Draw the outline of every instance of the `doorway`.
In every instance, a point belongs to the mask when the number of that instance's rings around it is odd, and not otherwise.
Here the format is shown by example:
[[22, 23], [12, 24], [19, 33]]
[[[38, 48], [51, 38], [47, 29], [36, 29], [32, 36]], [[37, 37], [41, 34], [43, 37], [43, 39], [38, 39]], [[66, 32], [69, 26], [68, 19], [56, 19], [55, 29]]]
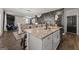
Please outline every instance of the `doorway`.
[[7, 24], [14, 24], [15, 20], [15, 16], [7, 14]]
[[13, 30], [14, 25], [15, 21], [15, 16], [7, 14], [6, 13], [7, 19], [7, 25], [6, 26], [8, 31], [11, 30]]

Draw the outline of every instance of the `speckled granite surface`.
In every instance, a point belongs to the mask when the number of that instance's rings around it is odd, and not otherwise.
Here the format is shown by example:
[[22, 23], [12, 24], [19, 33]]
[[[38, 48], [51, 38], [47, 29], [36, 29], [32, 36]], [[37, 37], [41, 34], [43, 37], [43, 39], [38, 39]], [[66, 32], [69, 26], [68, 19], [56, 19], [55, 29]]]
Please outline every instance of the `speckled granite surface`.
[[42, 28], [38, 28], [26, 29], [23, 31], [30, 33], [32, 33], [30, 34], [38, 38], [42, 39], [47, 36], [51, 34], [52, 33], [53, 33], [63, 27], [54, 27], [50, 29], [47, 29], [47, 30], [41, 27]]

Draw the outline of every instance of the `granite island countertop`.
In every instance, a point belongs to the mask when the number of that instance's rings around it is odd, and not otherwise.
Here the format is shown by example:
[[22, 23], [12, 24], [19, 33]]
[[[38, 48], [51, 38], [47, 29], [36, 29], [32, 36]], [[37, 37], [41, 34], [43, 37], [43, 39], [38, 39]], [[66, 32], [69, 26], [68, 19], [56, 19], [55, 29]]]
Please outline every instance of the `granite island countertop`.
[[41, 27], [39, 28], [26, 29], [24, 31], [29, 33], [35, 37], [40, 38], [38, 39], [43, 39], [56, 31], [61, 29], [63, 27], [53, 27], [49, 29], [46, 29]]

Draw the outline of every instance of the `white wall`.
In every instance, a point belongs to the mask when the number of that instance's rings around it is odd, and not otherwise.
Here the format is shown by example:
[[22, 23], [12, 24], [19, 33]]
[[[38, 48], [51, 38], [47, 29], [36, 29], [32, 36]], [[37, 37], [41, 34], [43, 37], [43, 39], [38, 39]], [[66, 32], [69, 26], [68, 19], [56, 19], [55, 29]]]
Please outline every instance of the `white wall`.
[[4, 27], [4, 31], [7, 31], [6, 27], [7, 23], [7, 17], [5, 12], [5, 18]]
[[24, 24], [26, 23], [26, 19], [23, 17], [19, 16], [15, 16], [15, 23], [17, 26], [17, 23]]
[[3, 10], [4, 9], [0, 8], [0, 37], [2, 35], [3, 31]]
[[77, 34], [79, 35], [79, 10], [78, 8], [78, 12], [77, 23], [78, 27], [77, 25], [78, 29], [77, 27], [78, 30], [77, 32], [78, 32]]
[[[19, 22], [21, 24], [25, 24], [26, 22], [26, 21], [23, 16], [14, 15], [15, 17], [15, 24], [16, 26]], [[7, 22], [6, 24], [7, 20], [6, 18], [8, 17], [5, 15], [5, 22], [4, 27], [4, 31], [7, 31], [6, 26]], [[5, 14], [9, 14], [13, 15], [13, 12], [7, 12], [6, 10]]]

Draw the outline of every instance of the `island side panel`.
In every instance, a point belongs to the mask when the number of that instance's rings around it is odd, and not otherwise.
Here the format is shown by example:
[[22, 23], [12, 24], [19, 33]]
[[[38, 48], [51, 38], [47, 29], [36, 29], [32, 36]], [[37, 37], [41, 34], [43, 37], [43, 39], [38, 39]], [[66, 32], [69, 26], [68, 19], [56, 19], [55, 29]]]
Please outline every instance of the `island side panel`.
[[30, 34], [29, 47], [30, 50], [42, 50], [42, 40], [38, 38], [37, 38]]
[[58, 46], [60, 42], [60, 30], [55, 31], [54, 33], [52, 33], [43, 39], [43, 50], [56, 50], [56, 49]]

